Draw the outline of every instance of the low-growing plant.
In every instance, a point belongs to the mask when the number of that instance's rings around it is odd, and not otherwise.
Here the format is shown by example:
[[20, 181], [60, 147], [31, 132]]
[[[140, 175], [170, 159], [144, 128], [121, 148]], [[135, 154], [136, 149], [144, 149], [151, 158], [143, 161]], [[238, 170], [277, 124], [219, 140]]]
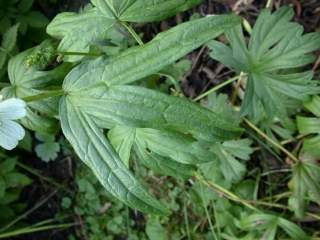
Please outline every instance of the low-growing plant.
[[22, 174], [16, 166], [17, 161], [17, 157], [10, 157], [6, 156], [2, 150], [0, 153], [0, 208], [1, 212], [0, 219], [0, 231], [7, 229], [7, 224], [15, 218], [19, 214], [24, 210], [25, 204], [18, 202], [21, 192], [24, 187], [28, 185], [32, 182], [30, 178], [24, 174]]
[[[320, 89], [317, 81], [313, 80], [313, 72], [305, 69], [315, 58], [311, 53], [320, 48], [320, 33], [303, 34], [303, 28], [297, 23], [290, 21], [294, 13], [290, 7], [283, 7], [273, 13], [267, 9], [262, 11], [250, 35], [249, 43], [241, 27], [242, 19], [233, 14], [210, 16], [185, 22], [159, 34], [146, 44], [131, 24], [159, 21], [191, 8], [202, 1], [195, 0], [156, 1], [140, 0], [92, 0], [90, 4], [77, 13], [60, 13], [47, 26], [47, 33], [55, 39], [47, 40], [39, 46], [25, 51], [11, 58], [8, 64], [8, 75], [11, 85], [2, 89], [1, 93], [6, 100], [0, 103], [0, 123], [8, 121], [18, 129], [19, 125], [12, 121], [22, 118], [19, 122], [26, 128], [36, 132], [39, 140], [44, 142], [36, 147], [37, 154], [45, 160], [55, 159], [60, 146], [54, 140], [60, 128], [80, 159], [90, 168], [102, 186], [115, 198], [132, 208], [155, 215], [169, 215], [174, 209], [155, 198], [140, 181], [138, 168], [140, 164], [156, 174], [171, 176], [181, 181], [190, 179], [191, 185], [187, 192], [203, 211], [210, 226], [210, 235], [217, 240], [217, 234], [225, 239], [272, 239], [289, 236], [293, 239], [309, 239], [308, 235], [296, 224], [285, 218], [291, 218], [290, 211], [294, 211], [297, 218], [319, 216], [307, 210], [307, 203], [318, 204], [320, 200], [320, 173], [318, 164], [313, 157], [310, 161], [307, 156], [316, 152], [310, 145], [317, 144], [317, 137], [306, 140], [302, 152], [299, 147], [291, 152], [284, 147], [279, 138], [291, 138], [295, 133], [295, 124], [292, 119], [302, 108], [304, 102], [307, 109], [318, 116], [316, 95]], [[292, 178], [289, 184], [289, 206], [258, 200], [260, 176], [253, 175], [260, 169], [248, 173], [246, 163], [254, 151], [252, 139], [279, 158], [282, 153], [286, 155]], [[178, 78], [191, 67], [189, 62], [178, 61], [189, 53], [206, 44], [211, 50], [210, 56], [239, 74], [191, 101], [182, 96]], [[0, 139], [0, 146], [10, 150], [21, 138], [21, 132], [10, 132], [10, 126], [0, 125], [4, 141]], [[1, 107], [6, 105], [7, 101], [21, 101], [13, 98], [25, 100], [26, 116], [21, 115], [8, 118], [8, 110], [2, 114]], [[298, 128], [302, 134], [319, 133], [316, 120], [298, 117]], [[175, 94], [169, 95], [150, 88], [162, 76], [175, 87]], [[227, 95], [218, 95], [213, 92], [234, 81], [238, 81], [230, 104]], [[150, 218], [149, 230], [156, 226], [161, 227], [159, 218]], [[213, 227], [208, 209], [213, 210], [217, 224]], [[80, 180], [79, 187], [86, 194], [88, 184]], [[223, 34], [226, 36], [227, 44], [214, 39]], [[273, 212], [273, 208], [285, 209], [281, 217]], [[185, 236], [191, 239], [192, 233], [188, 230]], [[238, 114], [236, 103], [242, 104]], [[207, 101], [195, 103], [208, 96]]]

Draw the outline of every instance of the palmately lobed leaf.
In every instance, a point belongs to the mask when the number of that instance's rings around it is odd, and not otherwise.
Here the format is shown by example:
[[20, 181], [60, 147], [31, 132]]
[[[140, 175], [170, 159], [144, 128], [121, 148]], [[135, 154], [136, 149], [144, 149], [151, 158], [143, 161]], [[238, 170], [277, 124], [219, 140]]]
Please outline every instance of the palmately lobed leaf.
[[[92, 0], [94, 7], [89, 7], [78, 13], [67, 12], [59, 14], [53, 19], [47, 27], [47, 33], [52, 36], [58, 39], [61, 39], [58, 50], [62, 52], [82, 52], [86, 53], [90, 51], [91, 46], [99, 45], [104, 42], [113, 38], [113, 33], [119, 26], [120, 22], [141, 22], [158, 21], [174, 15], [181, 11], [184, 11], [201, 2], [201, 0], [178, 0], [174, 1], [168, 0], [158, 0], [154, 1], [144, 0], [119, 0], [115, 1], [111, 0]], [[64, 60], [72, 62], [78, 61], [82, 59], [82, 56], [65, 56]]]
[[[120, 125], [111, 129], [108, 133], [108, 137], [111, 143], [119, 155], [122, 161], [128, 166], [131, 153], [135, 152], [138, 157], [138, 161], [155, 172], [156, 173], [181, 178], [187, 178], [193, 175], [193, 174], [196, 169], [195, 165], [200, 163], [203, 161], [207, 162], [213, 159], [207, 149], [198, 147], [194, 149], [193, 144], [195, 140], [191, 141], [189, 136], [185, 136], [187, 139], [183, 139], [184, 135], [173, 132], [142, 128], [134, 128], [126, 126], [120, 126]], [[207, 159], [199, 159], [198, 155], [206, 155]], [[171, 135], [173, 138], [168, 139]], [[188, 159], [183, 159], [185, 157]]]
[[[95, 8], [91, 8], [93, 9], [85, 10], [80, 13], [65, 12], [57, 15], [51, 22], [47, 27], [47, 33], [52, 36], [58, 39], [62, 39], [57, 49], [61, 52], [82, 52], [86, 53], [90, 51], [90, 47], [94, 45], [99, 45], [99, 43], [111, 38], [110, 34], [115, 26], [116, 22], [112, 15], [108, 15], [104, 14]], [[78, 56], [65, 56], [63, 60], [72, 62], [81, 60], [84, 57]]]
[[303, 160], [293, 166], [293, 171], [292, 178], [289, 185], [292, 191], [292, 196], [289, 202], [293, 210], [298, 218], [302, 218], [305, 217], [306, 205], [308, 197], [316, 203], [320, 204], [320, 184], [319, 186], [320, 178], [320, 167], [315, 160]]
[[286, 107], [284, 103], [287, 98], [305, 101], [312, 95], [320, 92], [318, 81], [312, 80], [313, 76], [313, 71], [301, 72], [300, 68], [313, 62], [315, 58], [311, 53], [320, 48], [320, 33], [314, 33], [303, 34], [303, 28], [298, 24], [290, 21], [294, 14], [293, 10], [288, 7], [283, 7], [273, 13], [268, 10], [263, 10], [259, 16], [253, 29], [248, 46], [243, 33], [242, 28], [238, 26], [226, 32], [226, 36], [231, 46], [228, 46], [216, 41], [211, 41], [208, 45], [212, 51], [211, 57], [221, 62], [225, 65], [239, 72], [244, 72], [248, 74], [248, 81], [245, 96], [241, 108], [242, 115], [248, 115], [257, 122], [264, 117], [285, 116], [286, 112]]
[[317, 157], [320, 156], [320, 150], [319, 152], [320, 142], [320, 97], [318, 96], [313, 96], [313, 98], [309, 101], [304, 103], [305, 108], [315, 115], [313, 117], [297, 116], [297, 125], [298, 129], [301, 134], [314, 134], [314, 136], [311, 136], [305, 139], [303, 145], [303, 150], [308, 154], [310, 154]]
[[[259, 213], [255, 213], [241, 219], [240, 224], [241, 227], [248, 230], [262, 230], [270, 234], [263, 234], [263, 239], [269, 239], [271, 240], [276, 239], [276, 235], [278, 227], [285, 231], [287, 235], [291, 237], [291, 239], [298, 240], [304, 240], [311, 239], [307, 235], [298, 225], [283, 218], [271, 214]], [[260, 239], [261, 235], [259, 238]]]

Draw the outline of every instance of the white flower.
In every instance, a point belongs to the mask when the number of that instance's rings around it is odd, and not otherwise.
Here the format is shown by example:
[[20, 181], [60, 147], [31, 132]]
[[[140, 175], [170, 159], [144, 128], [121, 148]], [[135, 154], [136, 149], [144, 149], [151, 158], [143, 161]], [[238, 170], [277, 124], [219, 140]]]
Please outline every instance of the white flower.
[[3, 101], [0, 100], [0, 146], [7, 150], [11, 150], [18, 145], [18, 141], [24, 139], [25, 132], [23, 128], [19, 124], [14, 121], [15, 120], [22, 118], [26, 115], [26, 105], [24, 101], [20, 99], [15, 98], [11, 98]]

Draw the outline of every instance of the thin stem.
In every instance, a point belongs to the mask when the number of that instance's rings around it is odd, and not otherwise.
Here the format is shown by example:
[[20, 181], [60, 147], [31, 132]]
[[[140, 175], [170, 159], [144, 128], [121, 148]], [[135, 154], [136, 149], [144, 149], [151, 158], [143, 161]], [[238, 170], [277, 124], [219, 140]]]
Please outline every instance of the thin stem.
[[279, 149], [283, 152], [291, 159], [296, 162], [299, 162], [298, 158], [291, 153], [285, 148], [280, 144], [275, 141], [268, 136], [251, 122], [247, 119], [245, 118], [243, 119], [245, 123], [262, 137], [268, 141], [270, 143]]
[[36, 95], [25, 97], [21, 99], [25, 101], [26, 102], [30, 102], [37, 101], [52, 97], [61, 96], [65, 93], [64, 92], [61, 88], [60, 90], [56, 90], [50, 91]]
[[211, 218], [208, 211], [207, 207], [205, 203], [204, 196], [203, 185], [199, 185], [201, 186], [201, 198], [204, 210], [205, 210], [206, 217], [209, 224], [210, 229], [212, 236], [215, 240], [217, 240], [217, 237], [212, 223]]
[[193, 98], [193, 102], [194, 100], [195, 102], [200, 100], [212, 93], [216, 91], [233, 82], [239, 79], [240, 76], [244, 76], [242, 75], [238, 75], [218, 85], [204, 93], [200, 95], [194, 99]]
[[65, 52], [61, 51], [63, 52], [59, 52], [57, 53], [62, 55], [69, 56], [89, 56], [96, 57], [101, 56], [101, 54], [86, 52]]
[[51, 184], [56, 187], [60, 189], [66, 191], [64, 192], [72, 193], [72, 191], [71, 191], [65, 186], [48, 177], [44, 176], [41, 174], [36, 170], [18, 161], [17, 164], [17, 166], [21, 168], [31, 174], [48, 183]]
[[268, 0], [266, 4], [266, 8], [272, 9], [273, 4], [273, 0]]
[[188, 240], [191, 240], [190, 228], [189, 226], [188, 215], [187, 210], [186, 201], [184, 201], [183, 209], [184, 219], [185, 224], [187, 233]]
[[40, 227], [30, 228], [29, 227], [16, 230], [11, 231], [6, 233], [0, 234], [0, 239], [12, 237], [21, 235], [31, 233], [55, 229], [67, 228], [78, 225], [75, 223], [68, 223], [66, 224], [60, 224], [44, 226]]
[[133, 37], [140, 46], [143, 46], [144, 44], [141, 38], [140, 37], [131, 26], [132, 25], [130, 25], [125, 22], [120, 21], [122, 22], [121, 23], [128, 31]]
[[209, 187], [215, 191], [219, 194], [231, 200], [242, 204], [250, 209], [254, 211], [261, 211], [249, 203], [247, 201], [240, 198], [239, 197], [228, 190], [215, 183], [211, 181], [206, 180], [201, 174], [197, 173], [196, 172], [195, 176], [198, 180]]
[[54, 191], [51, 193], [46, 197], [36, 204], [35, 206], [28, 210], [24, 213], [16, 218], [12, 221], [2, 228], [1, 227], [0, 232], [2, 232], [8, 229], [13, 226], [18, 222], [26, 217], [33, 212], [39, 208], [44, 204], [52, 197], [58, 192], [56, 191]]

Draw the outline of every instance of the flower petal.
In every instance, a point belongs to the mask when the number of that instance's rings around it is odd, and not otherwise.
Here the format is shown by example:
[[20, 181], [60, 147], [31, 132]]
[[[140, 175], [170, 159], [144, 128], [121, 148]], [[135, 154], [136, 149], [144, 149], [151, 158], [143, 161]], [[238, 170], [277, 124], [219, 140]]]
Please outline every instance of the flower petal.
[[14, 120], [22, 118], [25, 116], [26, 116], [26, 104], [23, 100], [15, 98], [11, 98], [0, 102], [0, 119], [5, 120], [7, 119]]
[[19, 140], [22, 140], [25, 134], [25, 130], [17, 123], [13, 121], [9, 120], [0, 120], [0, 146], [7, 150], [11, 150], [17, 146]]

